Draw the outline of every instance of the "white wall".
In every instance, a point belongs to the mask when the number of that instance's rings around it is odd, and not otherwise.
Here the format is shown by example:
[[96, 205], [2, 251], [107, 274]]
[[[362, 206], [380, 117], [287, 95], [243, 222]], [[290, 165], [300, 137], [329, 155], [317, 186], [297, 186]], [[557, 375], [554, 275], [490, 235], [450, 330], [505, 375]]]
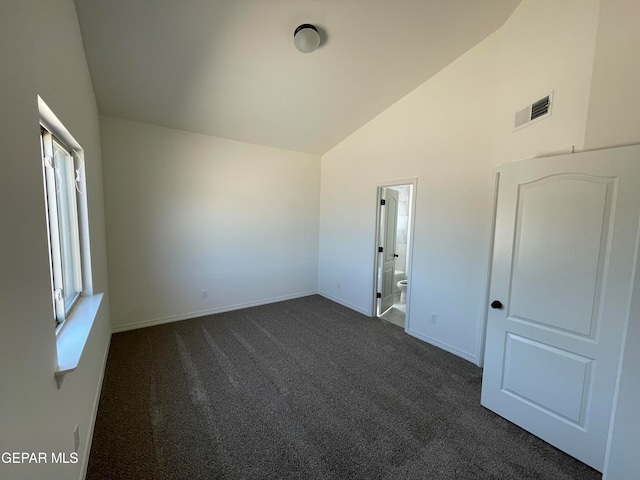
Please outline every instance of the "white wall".
[[[73, 0], [1, 0], [0, 5], [0, 142], [2, 146], [0, 184], [0, 404], [0, 452], [64, 452], [68, 455], [74, 448], [73, 429], [79, 424], [80, 440], [79, 463], [63, 465], [39, 464], [15, 465], [0, 463], [0, 478], [61, 479], [81, 478], [88, 454], [89, 441], [110, 333], [107, 290], [107, 280], [100, 142], [97, 108], [85, 59]], [[52, 314], [48, 249], [39, 136], [38, 94], [42, 97], [85, 150], [94, 291], [106, 293], [78, 369], [65, 377], [61, 389], [57, 388], [53, 375], [57, 365], [56, 346]]]
[[[119, 330], [184, 318], [313, 293], [317, 292], [317, 261], [319, 194], [319, 157], [311, 155], [255, 145], [102, 116], [102, 140], [103, 144], [112, 319], [115, 330]], [[202, 298], [202, 290], [208, 290], [208, 298]]]
[[[636, 0], [601, 0], [600, 13], [587, 127], [585, 142], [585, 147], [591, 149], [640, 143], [640, 3]], [[626, 336], [625, 347], [619, 381], [619, 389], [606, 466], [604, 472], [604, 480], [626, 480], [640, 477], [640, 413], [638, 409], [640, 402], [640, 376], [637, 369], [640, 361], [640, 269], [636, 273], [635, 296], [631, 306], [630, 322]]]
[[[319, 267], [319, 290], [325, 295], [369, 315], [372, 311], [373, 268], [375, 215], [375, 183], [398, 178], [418, 177], [412, 273], [409, 333], [479, 363], [493, 196], [493, 165], [560, 149], [568, 145], [583, 146], [599, 5], [596, 0], [524, 0], [503, 27], [322, 157], [321, 216]], [[514, 112], [554, 89], [555, 99], [552, 117], [512, 134]], [[430, 323], [431, 312], [437, 313], [437, 324]]]
[[[505, 24], [489, 41], [494, 42], [497, 65], [496, 87], [493, 106], [493, 119], [492, 163], [495, 165], [564, 150], [574, 145], [578, 151], [583, 149], [589, 102], [599, 10], [599, 0], [544, 0], [540, 1], [524, 0]], [[553, 94], [552, 116], [547, 119], [514, 132], [513, 121], [515, 112], [539, 99], [552, 90]]]
[[585, 147], [591, 149], [640, 143], [640, 3], [636, 0], [601, 0], [600, 12], [589, 108], [589, 114], [586, 133]]
[[[502, 163], [567, 149], [573, 145], [578, 150], [640, 143], [640, 4], [634, 0], [576, 1], [524, 0], [501, 29], [322, 157], [322, 181], [319, 290], [324, 294], [365, 313], [371, 313], [373, 274], [375, 182], [417, 176], [418, 180], [410, 320], [411, 333], [473, 361], [479, 361], [493, 189], [492, 167]], [[604, 479], [611, 480], [637, 478], [640, 435], [638, 364], [640, 286], [636, 291], [623, 357], [616, 406]], [[552, 117], [515, 133], [511, 132], [514, 112], [554, 89]], [[436, 325], [426, 322], [431, 311], [439, 314]], [[337, 261], [332, 253], [339, 250], [346, 261]]]

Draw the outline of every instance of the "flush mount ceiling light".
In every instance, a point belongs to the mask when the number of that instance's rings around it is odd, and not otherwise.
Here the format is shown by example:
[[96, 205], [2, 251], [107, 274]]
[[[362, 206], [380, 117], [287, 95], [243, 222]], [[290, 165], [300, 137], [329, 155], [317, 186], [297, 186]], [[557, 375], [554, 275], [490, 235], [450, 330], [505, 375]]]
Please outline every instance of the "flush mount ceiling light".
[[308, 24], [302, 24], [295, 29], [294, 36], [294, 45], [301, 53], [309, 53], [317, 49], [320, 44], [320, 37], [317, 29], [314, 25]]

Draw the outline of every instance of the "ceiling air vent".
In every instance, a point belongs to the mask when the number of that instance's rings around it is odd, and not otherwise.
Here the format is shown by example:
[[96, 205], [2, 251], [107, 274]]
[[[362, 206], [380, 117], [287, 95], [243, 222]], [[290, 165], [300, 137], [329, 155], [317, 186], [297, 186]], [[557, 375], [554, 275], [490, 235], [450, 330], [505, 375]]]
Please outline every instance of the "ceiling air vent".
[[515, 113], [514, 130], [515, 131], [530, 125], [536, 121], [549, 117], [551, 114], [552, 92]]

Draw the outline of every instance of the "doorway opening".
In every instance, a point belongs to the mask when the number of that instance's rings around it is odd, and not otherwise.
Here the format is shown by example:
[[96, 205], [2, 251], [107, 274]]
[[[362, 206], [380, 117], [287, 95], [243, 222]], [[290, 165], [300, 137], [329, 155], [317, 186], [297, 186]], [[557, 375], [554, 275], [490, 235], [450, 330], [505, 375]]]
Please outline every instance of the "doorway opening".
[[377, 188], [376, 257], [375, 263], [374, 308], [375, 316], [408, 330], [411, 283], [410, 279], [413, 223], [416, 179], [401, 181], [379, 184]]

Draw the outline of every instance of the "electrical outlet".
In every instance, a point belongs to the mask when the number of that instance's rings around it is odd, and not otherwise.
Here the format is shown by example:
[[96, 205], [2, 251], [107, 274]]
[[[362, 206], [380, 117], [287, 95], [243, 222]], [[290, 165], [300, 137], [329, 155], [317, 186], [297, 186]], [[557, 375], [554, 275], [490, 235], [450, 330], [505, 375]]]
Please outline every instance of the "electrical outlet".
[[208, 298], [208, 290], [202, 290], [201, 293], [201, 297], [204, 299]]
[[74, 434], [74, 452], [78, 452], [79, 445], [80, 441], [79, 432], [79, 428], [77, 424], [75, 425]]
[[431, 316], [431, 323], [436, 323], [437, 317], [436, 313], [433, 313], [432, 311]]
[[337, 288], [340, 289], [341, 289], [341, 283], [339, 282], [337, 282]]

